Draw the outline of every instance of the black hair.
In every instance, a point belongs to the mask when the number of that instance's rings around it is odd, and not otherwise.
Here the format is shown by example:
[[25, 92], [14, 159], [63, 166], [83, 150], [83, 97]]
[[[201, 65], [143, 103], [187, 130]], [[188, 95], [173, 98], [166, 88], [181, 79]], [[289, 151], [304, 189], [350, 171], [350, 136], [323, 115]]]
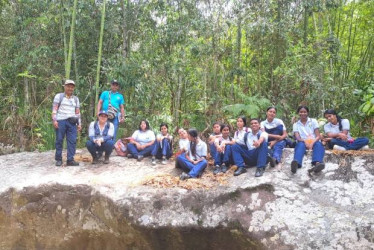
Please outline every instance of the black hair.
[[161, 123], [160, 126], [160, 132], [161, 130], [161, 129], [164, 125], [168, 130], [168, 125], [165, 123]]
[[243, 120], [244, 126], [245, 127], [247, 123], [246, 121], [246, 117], [244, 116], [240, 116], [236, 119], [238, 120], [239, 118]]
[[190, 144], [190, 148], [192, 156], [196, 156], [196, 138], [198, 138], [198, 131], [196, 129], [192, 128], [188, 130], [188, 134], [195, 139], [195, 141], [192, 142], [191, 140]]
[[272, 106], [271, 106], [267, 108], [266, 112], [270, 110], [270, 109], [274, 109], [277, 113], [277, 111], [276, 107]]
[[304, 105], [300, 105], [297, 109], [297, 112], [298, 114], [301, 109], [305, 109], [309, 115], [309, 108], [308, 107]]
[[139, 125], [139, 129], [141, 132], [141, 123], [144, 122], [146, 123], [146, 130], [149, 130], [150, 128], [149, 122], [146, 120], [144, 119], [140, 121]]
[[342, 117], [339, 116], [334, 109], [328, 109], [324, 112], [324, 116], [326, 116], [328, 114], [334, 115], [338, 118], [337, 119], [339, 126], [339, 130], [342, 131]]
[[256, 120], [259, 124], [261, 122], [259, 118], [252, 118], [251, 117], [250, 122], [254, 120]]
[[227, 124], [222, 124], [220, 130], [221, 133], [225, 127], [226, 129], [226, 127], [229, 128], [230, 131], [230, 126]]
[[221, 126], [222, 124], [219, 122], [214, 122], [212, 126], [214, 127], [214, 126], [218, 124], [219, 125]]

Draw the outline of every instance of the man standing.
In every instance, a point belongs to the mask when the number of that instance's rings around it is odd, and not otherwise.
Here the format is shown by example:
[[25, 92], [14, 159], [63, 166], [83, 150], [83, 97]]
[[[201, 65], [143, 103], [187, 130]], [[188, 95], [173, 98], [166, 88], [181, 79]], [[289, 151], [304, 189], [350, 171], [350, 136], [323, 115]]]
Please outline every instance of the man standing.
[[125, 113], [124, 106], [125, 102], [124, 98], [122, 94], [118, 92], [119, 86], [119, 82], [116, 80], [112, 80], [111, 85], [111, 90], [109, 91], [104, 91], [101, 95], [99, 101], [98, 100], [97, 110], [98, 114], [101, 110], [104, 110], [108, 112], [108, 120], [113, 123], [114, 127], [114, 131], [113, 140], [116, 141], [116, 137], [118, 129], [119, 123], [119, 122], [123, 122], [125, 118]]
[[55, 158], [56, 162], [56, 166], [62, 166], [62, 159], [63, 141], [66, 134], [67, 148], [67, 166], [77, 166], [80, 164], [78, 162], [74, 161], [74, 157], [76, 149], [77, 131], [77, 127], [80, 132], [81, 129], [80, 106], [78, 97], [74, 96], [73, 93], [75, 86], [75, 82], [71, 80], [66, 80], [64, 84], [64, 93], [58, 93], [54, 98], [53, 103], [52, 116], [53, 124], [55, 128], [56, 132], [56, 141], [55, 145], [56, 149]]

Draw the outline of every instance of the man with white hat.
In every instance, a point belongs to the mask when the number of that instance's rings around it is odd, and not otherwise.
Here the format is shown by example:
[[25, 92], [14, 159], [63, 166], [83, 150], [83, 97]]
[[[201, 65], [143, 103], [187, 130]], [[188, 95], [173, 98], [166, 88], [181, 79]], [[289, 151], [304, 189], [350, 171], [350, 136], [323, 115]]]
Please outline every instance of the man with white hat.
[[52, 115], [53, 125], [56, 131], [56, 141], [55, 145], [56, 149], [55, 158], [56, 162], [56, 166], [62, 166], [62, 159], [63, 141], [66, 134], [67, 148], [67, 166], [77, 166], [80, 164], [74, 160], [74, 157], [76, 149], [77, 134], [77, 130], [81, 131], [80, 105], [78, 97], [73, 95], [73, 93], [75, 86], [75, 82], [72, 80], [66, 80], [64, 84], [64, 93], [58, 93], [54, 98], [53, 102]]

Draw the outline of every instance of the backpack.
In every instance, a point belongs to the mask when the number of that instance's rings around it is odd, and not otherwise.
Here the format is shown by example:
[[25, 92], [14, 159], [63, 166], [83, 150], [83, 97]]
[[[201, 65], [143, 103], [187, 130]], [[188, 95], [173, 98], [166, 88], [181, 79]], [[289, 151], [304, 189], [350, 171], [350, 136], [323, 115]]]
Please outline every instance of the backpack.
[[[244, 141], [245, 145], [247, 148], [248, 150], [247, 142], [248, 134], [251, 132], [246, 132], [244, 136]], [[260, 137], [260, 136], [262, 132], [260, 129], [259, 132], [257, 135], [257, 138], [259, 141]]]
[[[65, 97], [65, 93], [59, 93], [59, 99], [57, 111], [58, 111], [60, 106], [62, 102], [64, 97]], [[78, 106], [77, 106], [79, 101], [77, 96], [74, 95], [72, 96], [75, 102], [76, 106], [75, 108], [78, 108]], [[52, 109], [53, 111], [53, 106]]]

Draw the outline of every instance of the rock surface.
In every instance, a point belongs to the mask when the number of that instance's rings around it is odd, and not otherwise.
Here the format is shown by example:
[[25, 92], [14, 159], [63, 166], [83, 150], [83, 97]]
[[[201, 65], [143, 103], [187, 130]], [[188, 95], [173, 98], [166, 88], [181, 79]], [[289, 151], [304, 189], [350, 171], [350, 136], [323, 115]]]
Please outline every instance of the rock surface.
[[179, 172], [172, 164], [151, 166], [149, 159], [138, 162], [116, 156], [111, 157], [110, 164], [91, 165], [87, 151], [78, 151], [77, 160], [82, 162], [80, 167], [54, 167], [54, 152], [35, 153], [19, 153], [0, 156], [0, 249], [374, 249], [374, 152], [357, 156], [345, 153], [341, 154], [327, 153], [326, 158], [326, 168], [321, 174], [309, 176], [307, 170], [310, 164], [310, 156], [305, 157], [304, 166], [293, 175], [289, 167], [293, 154], [292, 150], [286, 149], [283, 158], [283, 168], [279, 170], [267, 168], [263, 178], [254, 178], [255, 169], [251, 168], [244, 174], [237, 177], [232, 177], [233, 167], [226, 175], [213, 176], [209, 167], [201, 179], [180, 182], [178, 178]]

